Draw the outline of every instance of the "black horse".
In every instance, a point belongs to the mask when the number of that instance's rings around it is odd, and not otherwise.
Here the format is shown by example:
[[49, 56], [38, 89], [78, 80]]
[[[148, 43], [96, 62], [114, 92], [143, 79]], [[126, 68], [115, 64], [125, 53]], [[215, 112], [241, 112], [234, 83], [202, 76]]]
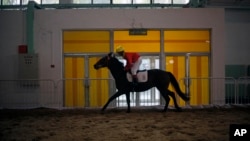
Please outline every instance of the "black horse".
[[174, 101], [175, 109], [176, 107], [177, 111], [181, 111], [181, 108], [178, 106], [174, 92], [168, 90], [169, 83], [171, 82], [171, 83], [180, 97], [185, 101], [189, 101], [189, 97], [188, 97], [181, 91], [178, 83], [174, 76], [171, 72], [164, 71], [159, 69], [154, 69], [148, 70], [148, 81], [146, 82], [139, 83], [135, 86], [130, 82], [127, 80], [126, 73], [127, 73], [124, 69], [123, 63], [122, 63], [115, 57], [114, 53], [111, 52], [106, 56], [100, 59], [94, 66], [95, 69], [103, 68], [104, 67], [108, 67], [115, 80], [116, 86], [118, 90], [114, 95], [110, 97], [108, 101], [104, 106], [102, 109], [103, 112], [107, 107], [110, 102], [121, 95], [125, 93], [128, 107], [127, 112], [130, 112], [130, 92], [140, 92], [145, 91], [153, 87], [156, 87], [160, 92], [166, 102], [164, 109], [164, 111], [167, 111], [170, 99], [169, 96], [171, 96]]

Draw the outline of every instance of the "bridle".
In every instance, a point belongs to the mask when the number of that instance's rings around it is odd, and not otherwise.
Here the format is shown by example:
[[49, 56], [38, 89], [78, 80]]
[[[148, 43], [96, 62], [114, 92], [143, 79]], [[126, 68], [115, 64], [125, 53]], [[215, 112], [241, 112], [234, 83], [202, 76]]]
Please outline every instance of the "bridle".
[[109, 61], [111, 58], [108, 54], [106, 61], [107, 68], [109, 65]]

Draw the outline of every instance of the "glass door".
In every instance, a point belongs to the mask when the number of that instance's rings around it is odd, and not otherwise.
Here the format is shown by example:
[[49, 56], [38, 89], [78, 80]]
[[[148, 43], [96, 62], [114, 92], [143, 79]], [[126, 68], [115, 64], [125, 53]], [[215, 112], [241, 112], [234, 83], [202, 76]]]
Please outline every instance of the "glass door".
[[67, 107], [99, 107], [103, 106], [109, 97], [109, 74], [107, 69], [103, 69], [96, 71], [93, 67], [94, 63], [110, 51], [110, 31], [97, 31], [75, 30], [68, 30], [63, 32], [63, 45], [64, 67], [64, 105]]
[[[209, 104], [210, 98], [210, 88], [209, 84], [210, 84], [208, 77], [210, 76], [209, 73], [210, 67], [209, 63], [210, 49], [210, 30], [206, 29], [188, 30], [190, 29], [184, 30], [164, 30], [164, 51], [166, 58], [165, 57], [166, 66], [166, 70], [172, 72], [179, 82], [182, 91], [188, 93], [191, 98], [189, 104], [192, 105], [204, 105]], [[187, 104], [177, 96], [177, 101], [182, 107]], [[173, 101], [171, 99], [170, 104], [173, 105]], [[170, 89], [174, 92], [173, 88]]]
[[[166, 70], [172, 72], [178, 81], [182, 91], [189, 94], [190, 98], [190, 105], [199, 105], [203, 104], [204, 105], [209, 104], [209, 88], [210, 88], [209, 84], [209, 80], [207, 79], [209, 76], [209, 57], [208, 55], [200, 54], [189, 54], [188, 53], [189, 57], [186, 56], [186, 54], [180, 55], [168, 54], [166, 58]], [[186, 105], [186, 103], [182, 100], [181, 100], [179, 96], [176, 96], [177, 100], [178, 103], [182, 106]], [[189, 81], [187, 82], [185, 78], [189, 77]], [[175, 90], [171, 87], [170, 86], [171, 92]], [[170, 101], [170, 104], [173, 105], [173, 101]]]

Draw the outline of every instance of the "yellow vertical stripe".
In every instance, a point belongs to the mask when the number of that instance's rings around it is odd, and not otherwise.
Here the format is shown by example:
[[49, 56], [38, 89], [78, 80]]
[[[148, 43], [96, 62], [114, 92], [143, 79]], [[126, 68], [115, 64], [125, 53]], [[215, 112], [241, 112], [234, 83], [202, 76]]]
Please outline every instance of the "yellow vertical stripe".
[[84, 94], [83, 96], [84, 89], [84, 85], [82, 80], [81, 79], [77, 80], [75, 79], [82, 78], [84, 73], [83, 70], [83, 62], [84, 62], [83, 58], [77, 57], [78, 58], [72, 57], [66, 57], [64, 62], [65, 62], [65, 101], [65, 105], [69, 107], [79, 107], [84, 105]]
[[[65, 64], [65, 78], [71, 78], [69, 79], [76, 78], [80, 80], [77, 80], [69, 80], [65, 81], [65, 106], [72, 106], [77, 107], [85, 105], [85, 86], [84, 81], [81, 80], [80, 79], [84, 78], [84, 73], [86, 69], [88, 69], [89, 73], [89, 78], [103, 78], [103, 77], [107, 78], [108, 72], [106, 69], [94, 70], [93, 65], [97, 60], [95, 57], [95, 59], [89, 58], [89, 64], [91, 64], [87, 67], [89, 68], [84, 68], [84, 57], [65, 57], [64, 66]], [[63, 53], [86, 53], [110, 52], [110, 31], [82, 31], [64, 31], [63, 36]], [[104, 104], [103, 99], [107, 100], [108, 92], [108, 83], [105, 87], [103, 84], [104, 80], [91, 80], [89, 89], [90, 105], [91, 107], [101, 106]]]
[[[98, 93], [97, 102], [97, 106], [102, 106], [102, 102], [103, 96], [101, 93], [102, 93], [101, 90], [102, 87], [101, 84], [102, 81], [97, 81], [97, 86], [96, 84], [97, 90], [97, 95]], [[102, 72], [101, 71], [97, 71], [96, 75], [98, 79], [99, 78], [102, 78]], [[96, 62], [98, 60], [96, 57]]]
[[178, 69], [178, 65], [179, 67], [178, 62], [178, 57], [174, 56], [173, 59], [174, 66], [173, 67], [173, 74], [174, 74], [177, 79], [178, 77], [178, 71], [179, 73]]
[[[176, 56], [174, 56], [173, 59], [173, 65], [174, 63], [173, 68], [173, 73], [177, 80], [178, 80], [179, 76], [179, 58]], [[175, 93], [176, 99], [179, 104], [179, 98], [177, 94], [176, 95], [176, 91]]]
[[[210, 88], [209, 84], [209, 80], [207, 80], [203, 82], [202, 93], [203, 93], [202, 100], [202, 104], [209, 104], [209, 86]], [[209, 66], [209, 61], [207, 56], [202, 56], [201, 60], [202, 64], [201, 62], [202, 77], [209, 77], [209, 68], [208, 70]]]
[[[191, 82], [190, 89], [190, 93], [191, 99], [190, 104], [193, 105], [208, 104], [209, 102], [209, 83], [207, 80], [201, 79], [192, 79]], [[206, 56], [194, 56], [190, 57], [190, 77], [194, 78], [203, 77], [208, 77], [209, 73], [208, 72], [208, 57]], [[166, 56], [166, 61], [167, 67], [166, 65], [167, 71], [168, 71], [172, 72], [175, 76], [177, 80], [181, 80], [180, 79], [185, 77], [185, 57], [183, 56], [168, 56], [167, 58]], [[179, 96], [176, 97], [177, 99], [179, 105], [184, 107], [185, 103], [182, 99], [181, 101]], [[185, 91], [185, 86], [182, 80], [179, 84], [180, 86], [183, 91]], [[173, 105], [173, 101], [170, 101], [170, 105]], [[173, 91], [173, 90], [170, 86], [170, 90]], [[168, 62], [172, 62], [172, 64], [170, 63]]]
[[[72, 92], [73, 96], [73, 106], [77, 106], [77, 92], [78, 88], [77, 81], [74, 81], [73, 79], [73, 85], [72, 83], [73, 87], [72, 91], [74, 92]], [[72, 70], [73, 68], [72, 74], [72, 78], [77, 78], [77, 58], [72, 58]]]
[[[179, 85], [182, 91], [185, 92], [185, 89], [183, 89], [184, 84], [182, 80], [182, 83], [179, 82], [179, 80], [185, 77], [185, 70], [184, 72], [185, 68], [185, 57], [183, 56], [178, 56], [178, 77], [176, 77], [176, 78], [179, 83]], [[184, 101], [178, 96], [177, 95], [178, 102], [179, 100], [179, 105], [182, 106], [186, 105], [185, 104], [185, 101]]]
[[[201, 79], [197, 79], [197, 103], [198, 105], [202, 104], [202, 95], [201, 97], [202, 93], [202, 89], [201, 91], [202, 87], [202, 80]], [[197, 56], [199, 57], [196, 57], [197, 61], [197, 77], [201, 77], [202, 72], [201, 67], [202, 67], [201, 64], [201, 57]]]
[[[73, 92], [71, 92], [72, 88], [72, 81], [65, 81], [65, 106], [72, 106], [72, 102], [73, 100], [71, 95], [69, 95]], [[68, 78], [72, 78], [72, 58], [66, 57], [65, 60], [65, 74], [64, 74], [66, 79]]]
[[[166, 59], [166, 70], [173, 73], [173, 67], [174, 69], [173, 65], [174, 67], [173, 62], [173, 56], [167, 56]], [[170, 86], [167, 88], [171, 91], [173, 91], [173, 88], [170, 83]], [[170, 99], [169, 105], [173, 106], [171, 105], [173, 105], [173, 101], [171, 100]]]

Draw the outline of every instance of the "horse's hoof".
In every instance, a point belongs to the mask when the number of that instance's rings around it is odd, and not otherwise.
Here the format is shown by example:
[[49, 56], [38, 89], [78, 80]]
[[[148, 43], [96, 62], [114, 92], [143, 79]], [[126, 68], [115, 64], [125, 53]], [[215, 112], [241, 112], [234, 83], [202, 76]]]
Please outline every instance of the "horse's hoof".
[[177, 112], [182, 112], [182, 109], [181, 108], [177, 108], [176, 111]]
[[102, 109], [101, 111], [101, 115], [102, 114], [106, 113], [103, 111], [106, 109]]
[[169, 109], [165, 108], [161, 111], [163, 112], [167, 112], [167, 110]]

